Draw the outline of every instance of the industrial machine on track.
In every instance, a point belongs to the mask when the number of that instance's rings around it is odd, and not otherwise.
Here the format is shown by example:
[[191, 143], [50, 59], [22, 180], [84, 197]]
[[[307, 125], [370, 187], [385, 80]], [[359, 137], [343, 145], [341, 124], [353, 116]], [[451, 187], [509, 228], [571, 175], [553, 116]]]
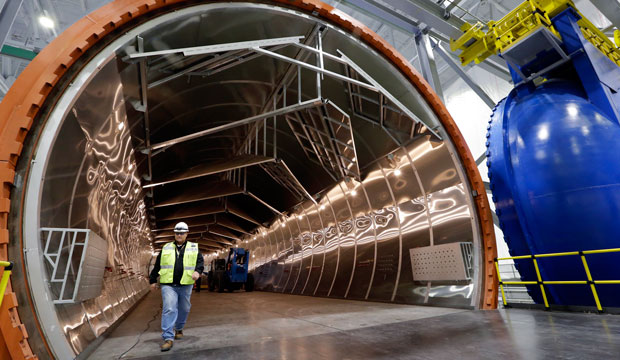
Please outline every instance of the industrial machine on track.
[[461, 63], [479, 62], [496, 53], [507, 62], [515, 85], [511, 93], [495, 107], [488, 126], [486, 155], [490, 182], [499, 222], [512, 256], [522, 256], [514, 262], [524, 282], [529, 280], [528, 291], [535, 302], [553, 305], [620, 307], [620, 286], [616, 285], [620, 271], [620, 253], [601, 249], [620, 248], [620, 93], [620, 51], [617, 47], [620, 33], [616, 30], [615, 43], [583, 17], [570, 0], [528, 0], [499, 21], [486, 24], [466, 25], [464, 36], [451, 42], [452, 51], [460, 50]]
[[249, 250], [241, 248], [230, 248], [227, 258], [223, 259], [213, 259], [211, 265], [211, 269], [208, 274], [209, 291], [213, 291], [224, 292], [224, 290], [231, 292], [242, 288], [249, 293], [254, 290], [254, 279], [253, 274], [248, 273], [248, 262], [250, 254]]

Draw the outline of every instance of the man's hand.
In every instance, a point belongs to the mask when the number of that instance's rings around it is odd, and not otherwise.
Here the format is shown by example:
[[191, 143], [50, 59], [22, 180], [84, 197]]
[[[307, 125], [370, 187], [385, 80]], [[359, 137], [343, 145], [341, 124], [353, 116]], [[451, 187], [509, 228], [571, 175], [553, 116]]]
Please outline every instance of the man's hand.
[[156, 290], [158, 288], [158, 284], [157, 283], [154, 283], [150, 284], [151, 291], [152, 290]]
[[198, 272], [194, 271], [192, 275], [192, 279], [195, 281], [199, 279], [200, 275]]

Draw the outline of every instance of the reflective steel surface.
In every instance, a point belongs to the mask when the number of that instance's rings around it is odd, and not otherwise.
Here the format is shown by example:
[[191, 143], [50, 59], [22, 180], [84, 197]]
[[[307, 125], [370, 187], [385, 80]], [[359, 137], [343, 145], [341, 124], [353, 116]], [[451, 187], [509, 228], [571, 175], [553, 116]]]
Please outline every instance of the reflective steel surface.
[[[56, 310], [64, 332], [75, 353], [79, 353], [118, 319], [147, 291], [148, 284], [146, 272], [152, 249], [149, 238], [150, 228], [147, 220], [141, 185], [131, 140], [123, 96], [123, 88], [115, 62], [111, 62], [98, 73], [75, 103], [64, 121], [51, 152], [45, 175], [41, 203], [40, 224], [45, 227], [89, 228], [107, 241], [108, 255], [104, 277], [102, 294], [96, 298], [68, 305], [56, 305]], [[74, 253], [70, 279], [76, 280], [79, 257]], [[57, 284], [52, 283], [52, 292], [58, 292]], [[67, 254], [69, 249], [66, 245], [61, 254]], [[42, 247], [46, 239], [41, 239]]]
[[[299, 289], [290, 285], [291, 281], [313, 284], [317, 282], [316, 292], [305, 290], [302, 294], [416, 304], [428, 304], [458, 307], [470, 307], [473, 288], [472, 280], [421, 282], [413, 280], [409, 249], [440, 244], [474, 241], [470, 210], [463, 186], [446, 147], [428, 137], [422, 137], [380, 158], [367, 169], [367, 176], [362, 182], [351, 185], [343, 181], [327, 191], [317, 205], [307, 201], [288, 217], [287, 221], [276, 223], [265, 232], [280, 232], [284, 244], [290, 244], [281, 262], [269, 261], [281, 255], [277, 251], [268, 252], [263, 245], [270, 235], [259, 234], [256, 238], [246, 237], [250, 250], [254, 252], [250, 265], [259, 280], [257, 289], [288, 293], [299, 293]], [[312, 232], [315, 241], [311, 242], [304, 231]], [[272, 273], [283, 274], [280, 280], [271, 278]], [[299, 226], [290, 227], [297, 222]]]
[[[322, 49], [332, 55], [342, 51], [426, 124], [439, 124], [435, 115], [420, 93], [390, 62], [352, 35], [309, 15], [272, 5], [241, 3], [216, 3], [184, 9], [138, 26], [101, 51], [107, 55], [66, 109], [56, 109], [64, 118], [49, 149], [40, 204], [40, 226], [89, 228], [108, 241], [108, 260], [102, 295], [86, 302], [55, 307], [60, 324], [73, 352], [78, 355], [144, 295], [147, 287], [146, 274], [154, 252], [172, 238], [169, 230], [177, 220], [190, 223], [190, 239], [198, 243], [208, 262], [233, 245], [251, 249], [250, 267], [256, 278], [256, 289], [283, 293], [377, 301], [469, 307], [474, 305], [473, 290], [479, 274], [470, 282], [421, 282], [413, 280], [409, 254], [410, 248], [456, 242], [479, 242], [472, 206], [459, 160], [450, 153], [447, 144], [402, 114], [390, 113], [384, 124], [370, 122], [362, 113], [378, 112], [380, 106], [351, 104], [352, 93], [365, 96], [378, 95], [326, 76], [317, 88], [320, 77], [308, 70], [299, 70], [301, 80], [286, 81], [291, 65], [266, 56], [217, 58], [208, 56], [188, 57], [176, 54], [146, 59], [142, 65], [125, 60], [127, 54], [136, 52], [142, 38], [145, 51], [150, 51], [292, 36], [307, 36], [309, 46], [317, 47], [317, 29], [321, 29]], [[315, 126], [312, 146], [339, 145], [331, 150], [348, 160], [331, 169], [359, 168], [359, 177], [336, 177], [319, 162], [333, 160], [333, 156], [315, 157], [299, 145], [305, 144], [282, 116], [260, 121], [261, 128], [248, 124], [150, 151], [149, 146], [250, 117], [275, 107], [318, 97], [331, 104], [308, 111], [312, 121], [332, 122], [331, 116], [342, 116], [337, 126]], [[302, 198], [283, 187], [252, 159], [282, 160], [301, 185], [317, 202]], [[279, 53], [314, 63], [315, 57], [287, 47]], [[326, 62], [326, 70], [344, 72], [342, 64]]]

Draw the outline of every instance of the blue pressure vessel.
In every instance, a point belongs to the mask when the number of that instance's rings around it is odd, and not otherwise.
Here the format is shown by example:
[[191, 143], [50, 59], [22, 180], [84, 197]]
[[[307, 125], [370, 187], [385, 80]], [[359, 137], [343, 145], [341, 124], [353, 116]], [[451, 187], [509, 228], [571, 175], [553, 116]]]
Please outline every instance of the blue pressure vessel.
[[[620, 247], [620, 123], [610, 119], [589, 101], [580, 83], [551, 79], [526, 95], [520, 95], [516, 89], [496, 107], [489, 123], [486, 143], [490, 183], [496, 210], [511, 256], [602, 249]], [[580, 255], [537, 259], [542, 279], [547, 281], [574, 280], [588, 280]], [[545, 287], [550, 304], [595, 306], [590, 285], [549, 285]], [[594, 280], [620, 280], [620, 253], [585, 255]], [[603, 307], [620, 307], [620, 285], [595, 285]], [[523, 280], [537, 281], [532, 259], [515, 261]], [[535, 301], [542, 303], [540, 286], [528, 286], [528, 291]]]

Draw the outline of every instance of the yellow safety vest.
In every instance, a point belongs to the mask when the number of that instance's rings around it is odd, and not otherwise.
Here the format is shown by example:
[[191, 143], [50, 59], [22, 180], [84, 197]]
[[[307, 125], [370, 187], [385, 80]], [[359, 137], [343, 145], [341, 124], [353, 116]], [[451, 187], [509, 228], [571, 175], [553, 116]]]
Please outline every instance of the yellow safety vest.
[[[160, 277], [160, 283], [165, 284], [173, 283], [175, 260], [176, 262], [176, 247], [175, 242], [169, 242], [162, 249], [160, 264], [160, 269], [159, 273]], [[198, 243], [186, 242], [186, 244], [183, 261], [183, 274], [179, 284], [184, 285], [189, 285], [194, 284], [194, 280], [192, 279], [192, 275], [195, 270], [198, 252]]]

